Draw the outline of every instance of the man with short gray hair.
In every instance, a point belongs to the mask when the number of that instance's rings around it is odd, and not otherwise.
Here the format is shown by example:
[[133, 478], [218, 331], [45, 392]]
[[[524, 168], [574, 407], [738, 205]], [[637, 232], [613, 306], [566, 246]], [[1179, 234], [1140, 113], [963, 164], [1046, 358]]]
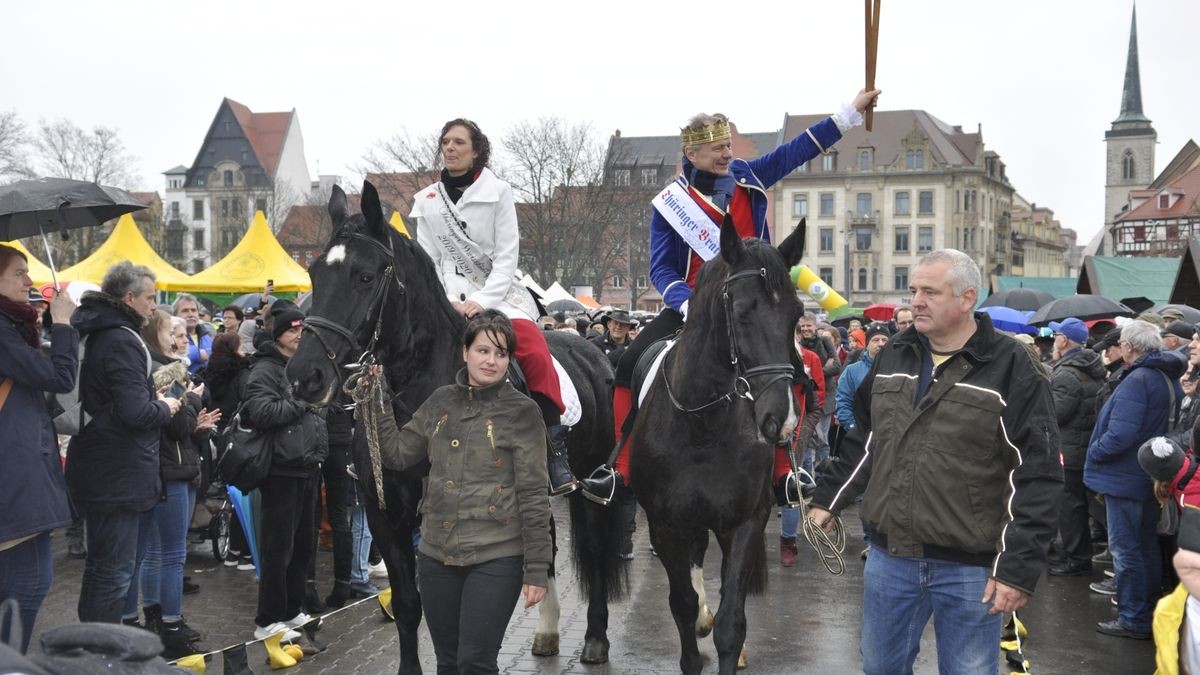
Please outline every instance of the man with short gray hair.
[[66, 464], [66, 477], [74, 504], [84, 512], [88, 552], [78, 604], [80, 621], [119, 623], [135, 567], [140, 520], [156, 506], [160, 499], [159, 446], [160, 432], [180, 407], [180, 400], [157, 393], [150, 378], [151, 356], [138, 332], [155, 310], [155, 275], [146, 267], [123, 261], [108, 269], [99, 291], [85, 293], [71, 322], [86, 342], [79, 379], [79, 400], [90, 419], [70, 442]]
[[[1106, 635], [1150, 640], [1153, 615], [1161, 584], [1161, 558], [1156, 529], [1160, 513], [1151, 478], [1142, 470], [1137, 460], [1138, 449], [1147, 440], [1167, 433], [1178, 415], [1183, 393], [1179, 380], [1186, 369], [1186, 360], [1179, 352], [1165, 349], [1159, 328], [1145, 321], [1135, 319], [1121, 328], [1119, 346], [1126, 367], [1114, 391], [1101, 408], [1087, 450], [1084, 468], [1084, 482], [1089, 489], [1103, 496], [1106, 512], [1109, 548], [1114, 562], [1117, 608], [1117, 619], [1097, 623], [1096, 631]], [[1093, 590], [1101, 591], [1098, 582], [1092, 585]]]
[[213, 338], [206, 324], [200, 321], [200, 311], [201, 307], [199, 301], [195, 296], [188, 293], [179, 293], [171, 308], [174, 316], [183, 319], [186, 323], [186, 333], [188, 345], [189, 371], [194, 374], [207, 365], [209, 357], [212, 351], [212, 342]]
[[912, 672], [924, 626], [933, 615], [940, 672], [998, 672], [1001, 616], [1025, 606], [1045, 566], [1046, 551], [1055, 529], [1062, 474], [1058, 459], [1058, 434], [1047, 375], [1021, 344], [994, 329], [988, 314], [974, 312], [981, 278], [977, 264], [962, 252], [945, 248], [924, 256], [914, 270], [910, 284], [915, 329], [898, 333], [883, 346], [854, 396], [855, 427], [843, 439], [839, 456], [822, 476], [808, 515], [827, 531], [833, 527], [833, 515], [865, 493], [860, 517], [874, 529], [864, 575], [864, 608], [860, 649], [865, 673]]

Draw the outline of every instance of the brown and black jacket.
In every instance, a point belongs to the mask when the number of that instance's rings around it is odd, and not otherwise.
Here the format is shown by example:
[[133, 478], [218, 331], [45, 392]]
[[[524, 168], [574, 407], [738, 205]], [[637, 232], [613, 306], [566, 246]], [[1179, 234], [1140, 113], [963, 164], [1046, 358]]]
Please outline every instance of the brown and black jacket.
[[932, 558], [989, 567], [993, 578], [1031, 594], [1044, 566], [1046, 551], [1056, 526], [1062, 478], [1057, 427], [1048, 377], [1020, 343], [994, 329], [987, 314], [976, 313], [977, 330], [964, 347], [935, 370], [926, 339], [911, 327], [893, 338], [881, 351], [856, 394], [854, 415], [858, 424], [842, 442], [841, 451], [816, 492], [813, 503], [836, 513], [865, 493], [861, 517], [879, 533], [873, 542], [894, 556]]

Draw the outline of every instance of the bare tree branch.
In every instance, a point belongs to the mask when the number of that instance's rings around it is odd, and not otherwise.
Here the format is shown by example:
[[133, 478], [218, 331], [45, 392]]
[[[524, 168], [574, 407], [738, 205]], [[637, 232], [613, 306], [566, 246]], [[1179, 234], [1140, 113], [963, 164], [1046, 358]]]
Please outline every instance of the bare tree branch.
[[28, 158], [29, 138], [24, 124], [17, 115], [15, 111], [0, 112], [0, 184], [31, 177], [35, 175]]

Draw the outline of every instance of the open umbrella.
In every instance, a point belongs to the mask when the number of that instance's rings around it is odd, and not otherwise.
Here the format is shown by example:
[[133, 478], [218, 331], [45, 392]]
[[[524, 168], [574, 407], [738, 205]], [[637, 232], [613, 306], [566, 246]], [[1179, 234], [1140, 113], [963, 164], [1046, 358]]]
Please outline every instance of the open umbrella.
[[1028, 320], [1031, 325], [1044, 325], [1052, 321], [1060, 321], [1073, 316], [1083, 321], [1120, 316], [1132, 317], [1135, 313], [1123, 304], [1099, 295], [1085, 294], [1075, 294], [1049, 302], [1041, 308]]
[[1035, 336], [1039, 331], [1028, 323], [1029, 317], [1033, 315], [1034, 311], [1024, 311], [1002, 306], [980, 307], [980, 311], [989, 315], [995, 328], [1012, 333], [1023, 333]]
[[67, 239], [67, 230], [96, 226], [125, 214], [147, 207], [126, 191], [85, 181], [57, 178], [42, 178], [20, 181], [0, 188], [0, 241], [41, 235], [46, 251], [48, 264], [57, 285], [57, 275], [46, 233], [58, 231]]
[[1028, 288], [1013, 288], [993, 294], [984, 300], [979, 307], [981, 309], [986, 307], [1001, 306], [1024, 311], [1035, 311], [1054, 300], [1053, 296], [1045, 292]]
[[1152, 312], [1160, 314], [1164, 311], [1172, 309], [1180, 312], [1183, 316], [1185, 321], [1193, 324], [1200, 323], [1200, 310], [1186, 305], [1180, 304], [1163, 303], [1155, 305], [1151, 308]]
[[578, 301], [573, 299], [560, 299], [549, 302], [546, 306], [548, 312], [582, 313], [586, 312], [586, 307]]
[[885, 322], [892, 320], [894, 311], [897, 305], [890, 303], [875, 303], [865, 308], [862, 313], [872, 321]]
[[834, 326], [843, 327], [849, 327], [850, 321], [857, 320], [865, 326], [867, 324], [871, 322], [859, 309], [851, 313], [841, 315], [836, 318], [829, 320], [829, 323]]

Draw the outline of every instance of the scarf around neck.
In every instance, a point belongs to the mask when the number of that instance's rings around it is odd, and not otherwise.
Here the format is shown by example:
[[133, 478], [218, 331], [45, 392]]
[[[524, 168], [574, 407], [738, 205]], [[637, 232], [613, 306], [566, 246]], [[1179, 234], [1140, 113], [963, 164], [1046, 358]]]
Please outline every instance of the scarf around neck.
[[450, 175], [446, 169], [442, 169], [441, 174], [441, 181], [451, 199], [454, 203], [458, 203], [464, 192], [480, 175], [480, 171], [470, 171], [460, 176], [455, 177]]
[[30, 345], [36, 348], [40, 348], [41, 344], [37, 326], [38, 313], [36, 308], [27, 302], [23, 303], [16, 302], [4, 296], [0, 296], [0, 311], [9, 316], [15, 323], [19, 324], [24, 328], [25, 338]]
[[683, 163], [683, 173], [690, 185], [703, 194], [710, 197], [721, 210], [727, 209], [732, 197], [735, 184], [732, 174], [720, 175], [699, 169], [685, 159]]

